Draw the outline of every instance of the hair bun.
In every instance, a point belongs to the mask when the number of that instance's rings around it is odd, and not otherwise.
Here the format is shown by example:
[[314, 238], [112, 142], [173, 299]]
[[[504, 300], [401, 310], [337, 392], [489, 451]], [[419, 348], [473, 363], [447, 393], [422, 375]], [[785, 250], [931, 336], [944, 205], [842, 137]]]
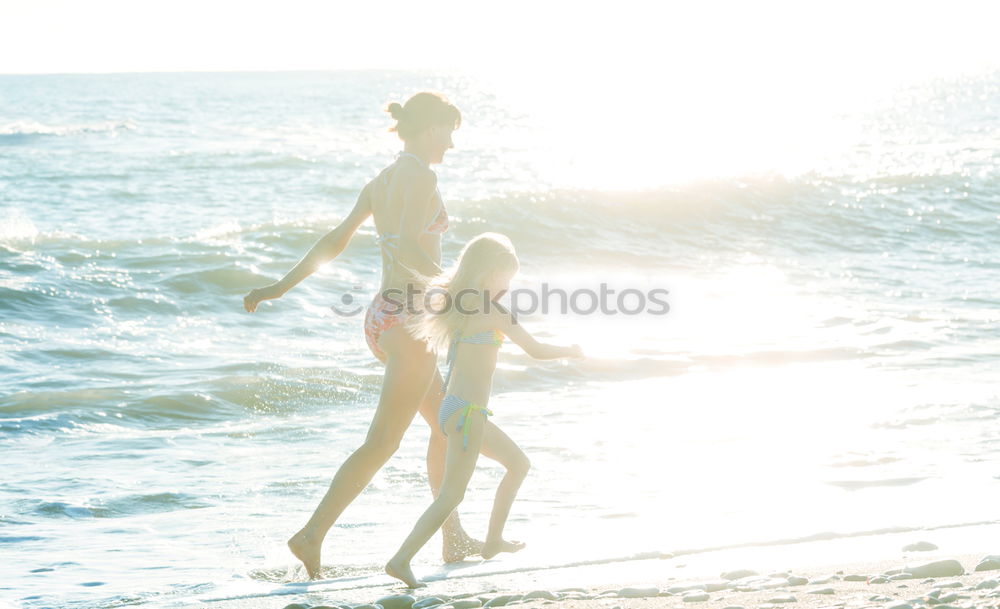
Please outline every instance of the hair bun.
[[403, 114], [403, 106], [397, 102], [393, 102], [388, 105], [387, 110], [391, 115], [393, 119], [397, 120], [402, 120]]

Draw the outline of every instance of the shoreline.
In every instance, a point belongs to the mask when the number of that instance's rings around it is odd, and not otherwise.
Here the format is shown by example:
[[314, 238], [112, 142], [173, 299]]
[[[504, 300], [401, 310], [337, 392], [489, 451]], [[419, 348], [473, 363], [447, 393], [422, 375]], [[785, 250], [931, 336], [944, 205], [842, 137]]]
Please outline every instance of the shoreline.
[[[869, 607], [905, 609], [1000, 609], [1000, 547], [988, 547], [990, 543], [1000, 546], [1000, 524], [967, 527], [804, 542], [778, 546], [756, 546], [596, 564], [499, 570], [516, 560], [460, 563], [431, 576], [418, 572], [428, 586], [411, 591], [383, 575], [283, 584], [266, 591], [249, 591], [223, 599], [222, 589], [211, 598], [192, 599], [164, 606], [215, 609], [274, 609], [320, 607], [379, 609], [371, 604], [388, 597], [382, 609], [409, 609], [415, 600], [416, 609], [434, 609], [433, 597], [441, 600], [438, 609], [474, 609], [481, 606], [555, 606], [573, 609], [626, 609], [696, 607], [719, 609], [730, 607], [854, 608]], [[905, 575], [900, 570], [936, 562], [945, 569]], [[974, 571], [981, 561], [990, 556], [997, 557], [994, 569]], [[902, 549], [918, 543], [930, 550]]]

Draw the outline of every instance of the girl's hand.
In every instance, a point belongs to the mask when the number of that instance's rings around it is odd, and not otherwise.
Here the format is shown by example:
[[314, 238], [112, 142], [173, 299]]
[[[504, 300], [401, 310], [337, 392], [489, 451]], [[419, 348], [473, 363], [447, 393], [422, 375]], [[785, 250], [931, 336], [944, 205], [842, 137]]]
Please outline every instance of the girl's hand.
[[585, 356], [580, 346], [576, 344], [568, 347], [568, 357], [580, 359], [585, 358]]
[[265, 300], [280, 298], [282, 295], [273, 284], [262, 288], [253, 288], [244, 298], [244, 307], [247, 312], [253, 313], [256, 309], [258, 304]]

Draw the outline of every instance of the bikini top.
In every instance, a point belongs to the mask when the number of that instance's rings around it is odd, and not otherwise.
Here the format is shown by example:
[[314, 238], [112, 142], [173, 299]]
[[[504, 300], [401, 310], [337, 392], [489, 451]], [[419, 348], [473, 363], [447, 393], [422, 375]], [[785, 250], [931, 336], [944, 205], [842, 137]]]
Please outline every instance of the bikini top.
[[[438, 213], [435, 217], [423, 230], [423, 234], [443, 234], [449, 227], [449, 220], [439, 189], [435, 185], [435, 193], [440, 204]], [[396, 233], [387, 233], [376, 236], [375, 241], [386, 253], [390, 263], [394, 263], [398, 252], [400, 234]], [[425, 168], [430, 168], [416, 155], [404, 151], [397, 154], [397, 161], [406, 156], [412, 157]], [[389, 185], [389, 177], [388, 172], [384, 172], [382, 178], [384, 185]]]
[[462, 342], [472, 344], [492, 345], [499, 348], [502, 344], [505, 336], [500, 330], [492, 329], [466, 336], [456, 336], [452, 341], [449, 347], [447, 358], [448, 369], [443, 384], [442, 392], [446, 391], [453, 371], [458, 344]]

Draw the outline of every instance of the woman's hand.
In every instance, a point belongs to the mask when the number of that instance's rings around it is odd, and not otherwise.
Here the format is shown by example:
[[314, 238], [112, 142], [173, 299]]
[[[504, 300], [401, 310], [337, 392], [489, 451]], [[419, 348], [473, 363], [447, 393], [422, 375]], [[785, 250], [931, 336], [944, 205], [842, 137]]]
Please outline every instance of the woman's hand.
[[586, 358], [581, 348], [577, 343], [567, 348], [567, 357], [579, 359]]
[[282, 294], [274, 284], [261, 288], [253, 288], [244, 298], [244, 307], [247, 312], [253, 313], [256, 309], [258, 304], [265, 300], [281, 298]]

